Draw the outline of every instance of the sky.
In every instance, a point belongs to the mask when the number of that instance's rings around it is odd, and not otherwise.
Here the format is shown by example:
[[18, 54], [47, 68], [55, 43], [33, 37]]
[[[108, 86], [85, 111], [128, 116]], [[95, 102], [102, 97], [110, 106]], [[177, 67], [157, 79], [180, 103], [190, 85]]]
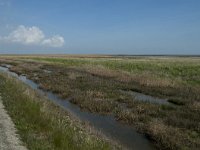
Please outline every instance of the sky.
[[0, 54], [60, 54], [129, 54], [133, 55], [148, 54], [183, 54], [200, 55], [200, 0], [56, 0], [0, 0]]

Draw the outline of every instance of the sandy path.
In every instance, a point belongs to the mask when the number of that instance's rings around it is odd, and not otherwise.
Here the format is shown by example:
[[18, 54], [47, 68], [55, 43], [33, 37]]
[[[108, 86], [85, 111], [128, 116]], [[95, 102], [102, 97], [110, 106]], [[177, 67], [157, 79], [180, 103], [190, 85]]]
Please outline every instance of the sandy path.
[[28, 150], [23, 146], [22, 146], [20, 141], [17, 135], [16, 134], [16, 130], [13, 123], [11, 119], [7, 113], [5, 109], [1, 99], [1, 94], [0, 97], [0, 150]]

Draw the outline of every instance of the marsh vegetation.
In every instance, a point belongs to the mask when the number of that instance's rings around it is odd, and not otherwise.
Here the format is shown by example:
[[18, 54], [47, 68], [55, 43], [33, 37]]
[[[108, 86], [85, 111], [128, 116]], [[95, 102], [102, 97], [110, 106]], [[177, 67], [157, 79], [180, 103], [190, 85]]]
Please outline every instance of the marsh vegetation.
[[[106, 115], [113, 115], [116, 120], [134, 127], [139, 132], [146, 135], [159, 149], [196, 149], [200, 147], [200, 59], [192, 57], [138, 57], [90, 56], [66, 56], [62, 57], [58, 56], [5, 56], [0, 58], [0, 63], [12, 65], [9, 69], [14, 72], [25, 75], [30, 79], [39, 84], [41, 89], [51, 91], [60, 97], [64, 99], [70, 98], [70, 102], [76, 104], [84, 111]], [[140, 101], [137, 96], [133, 96], [130, 92], [139, 93], [154, 98], [158, 101], [162, 99], [167, 101], [167, 103], [153, 103], [150, 101]], [[10, 85], [11, 90], [16, 86]], [[2, 79], [2, 84], [6, 85], [11, 83], [5, 84]], [[8, 103], [8, 108], [12, 105]], [[103, 148], [107, 147], [103, 143]], [[17, 93], [23, 93], [21, 90]], [[19, 102], [25, 103], [23, 100]], [[19, 110], [24, 110], [24, 107]]]
[[91, 132], [87, 126], [82, 124], [72, 116], [68, 113], [39, 95], [33, 90], [32, 90], [25, 85], [13, 78], [9, 76], [5, 75], [0, 75], [0, 90], [3, 102], [8, 112], [15, 124], [19, 134], [22, 140], [26, 145], [27, 148], [31, 150], [44, 150], [51, 149], [60, 150], [71, 149], [76, 150], [82, 149], [86, 150], [91, 149], [97, 149], [107, 150], [115, 148], [113, 147], [107, 141], [95, 136], [93, 132]]

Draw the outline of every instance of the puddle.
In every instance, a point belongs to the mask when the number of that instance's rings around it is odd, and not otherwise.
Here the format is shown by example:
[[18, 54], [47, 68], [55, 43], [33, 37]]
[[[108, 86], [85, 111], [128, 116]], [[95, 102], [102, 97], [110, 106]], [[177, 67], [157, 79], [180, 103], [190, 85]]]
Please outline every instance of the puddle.
[[11, 68], [12, 66], [13, 65], [5, 64], [1, 64], [1, 66], [7, 68]]
[[116, 121], [113, 116], [110, 115], [106, 116], [101, 115], [82, 111], [77, 105], [70, 103], [70, 101], [65, 99], [65, 100], [60, 98], [56, 95], [51, 92], [45, 91], [41, 89], [39, 89], [39, 85], [34, 82], [33, 81], [26, 78], [26, 76], [19, 76], [15, 73], [8, 70], [8, 68], [2, 67], [0, 67], [0, 72], [5, 72], [12, 76], [16, 77], [17, 78], [23, 82], [28, 85], [33, 89], [38, 91], [40, 94], [45, 95], [52, 101], [76, 116], [82, 121], [86, 121], [98, 131], [102, 132], [104, 135], [113, 140], [119, 143], [128, 149], [133, 150], [151, 150], [155, 149], [151, 142], [143, 135], [138, 133], [135, 129], [129, 126]]
[[171, 105], [171, 103], [169, 103], [167, 99], [163, 99], [154, 97], [149, 95], [145, 95], [145, 94], [133, 91], [130, 91], [120, 90], [120, 92], [127, 94], [132, 96], [134, 100], [142, 101], [146, 102], [150, 102], [151, 103], [163, 105], [163, 104], [166, 105]]

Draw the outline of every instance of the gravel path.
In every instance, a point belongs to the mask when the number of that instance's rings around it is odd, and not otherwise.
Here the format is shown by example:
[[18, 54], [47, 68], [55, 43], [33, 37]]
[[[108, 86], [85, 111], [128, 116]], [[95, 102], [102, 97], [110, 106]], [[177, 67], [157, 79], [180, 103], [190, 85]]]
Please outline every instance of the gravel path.
[[1, 94], [0, 97], [0, 150], [27, 150], [21, 143], [17, 135], [16, 134], [16, 130], [13, 123], [11, 119], [7, 113], [5, 109], [1, 99]]

